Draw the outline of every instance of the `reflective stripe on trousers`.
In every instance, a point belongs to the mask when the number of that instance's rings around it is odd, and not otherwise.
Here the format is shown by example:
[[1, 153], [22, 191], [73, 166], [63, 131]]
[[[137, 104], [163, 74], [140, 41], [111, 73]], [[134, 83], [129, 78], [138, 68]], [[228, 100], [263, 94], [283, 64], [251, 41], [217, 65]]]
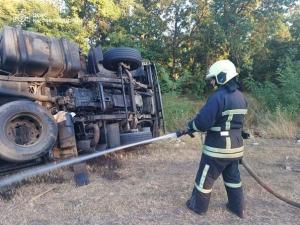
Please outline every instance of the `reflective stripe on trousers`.
[[224, 185], [230, 188], [238, 188], [242, 187], [242, 182], [236, 183], [234, 183], [224, 182]]
[[206, 177], [210, 166], [207, 164], [206, 164], [203, 170], [201, 178], [199, 183], [198, 185], [195, 181], [195, 186], [197, 190], [205, 194], [207, 194], [211, 192], [213, 190], [211, 189], [205, 189], [203, 188]]

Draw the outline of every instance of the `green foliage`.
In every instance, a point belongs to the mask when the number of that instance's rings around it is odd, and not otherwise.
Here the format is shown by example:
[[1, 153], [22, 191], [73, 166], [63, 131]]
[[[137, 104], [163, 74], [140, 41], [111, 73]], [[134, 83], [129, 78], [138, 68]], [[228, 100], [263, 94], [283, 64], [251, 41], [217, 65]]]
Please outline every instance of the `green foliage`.
[[159, 77], [160, 83], [160, 85], [162, 93], [174, 93], [176, 89], [176, 85], [175, 81], [171, 80], [171, 79], [169, 75], [169, 71], [168, 73], [167, 71], [163, 66], [157, 65], [157, 69]]
[[285, 107], [292, 113], [299, 113], [300, 111], [300, 61], [293, 61], [289, 58], [286, 58], [284, 62], [280, 66], [277, 71], [278, 75], [278, 80], [280, 84], [279, 87], [279, 102]]
[[249, 79], [247, 83], [254, 96], [268, 108], [272, 111], [276, 111], [277, 108], [282, 108], [281, 112], [282, 111], [286, 110], [295, 115], [300, 112], [300, 61], [292, 61], [291, 57], [286, 57], [282, 62], [278, 68], [277, 73], [277, 80], [276, 84], [269, 81], [265, 81], [262, 83], [254, 81]]
[[110, 24], [114, 21], [120, 18], [121, 14], [121, 10], [119, 6], [112, 0], [64, 0], [64, 8], [63, 13], [68, 16], [74, 18], [72, 17], [78, 18], [83, 21], [82, 29], [89, 33], [89, 42], [94, 45], [100, 42], [106, 38], [109, 30], [110, 30]]
[[191, 71], [187, 70], [183, 70], [183, 73], [179, 76], [178, 80], [171, 79], [169, 75], [170, 74], [165, 67], [161, 66], [158, 66], [158, 71], [160, 82], [161, 89], [163, 93], [173, 93], [173, 94], [189, 96], [193, 98], [199, 99], [203, 99], [204, 95], [204, 87], [206, 83], [204, 79], [204, 73], [200, 69], [195, 71], [198, 74], [193, 74]]
[[82, 29], [82, 21], [77, 17], [62, 16], [59, 6], [53, 4], [49, 1], [35, 0], [25, 0], [27, 1], [16, 0], [8, 1], [4, 0], [0, 0], [0, 26], [8, 25], [13, 26], [18, 26], [22, 28], [27, 30], [39, 32], [48, 35], [52, 35], [58, 37], [65, 37], [75, 41], [79, 44], [82, 49], [87, 50], [88, 46], [86, 40], [88, 36], [88, 32]]
[[251, 90], [254, 96], [268, 108], [272, 110], [279, 102], [279, 88], [274, 84], [268, 81], [263, 82], [265, 83], [257, 83], [254, 85], [253, 86]]
[[202, 102], [196, 101], [185, 97], [181, 97], [175, 94], [166, 94], [164, 95], [163, 96], [163, 100], [165, 116], [165, 120], [167, 131], [171, 132], [176, 130], [177, 129], [183, 129], [185, 128], [188, 121], [194, 117], [202, 104]]
[[59, 37], [66, 37], [77, 42], [86, 54], [90, 44], [93, 46], [101, 44], [104, 50], [118, 46], [126, 46], [138, 48], [142, 53], [143, 57], [151, 60], [158, 64], [159, 79], [164, 93], [168, 92], [187, 95], [199, 98], [205, 95], [206, 90], [203, 78], [209, 66], [216, 60], [228, 58], [236, 64], [240, 73], [240, 79], [243, 85], [260, 101], [264, 103], [265, 107], [274, 111], [276, 107], [283, 107], [293, 112], [299, 112], [299, 84], [300, 76], [299, 72], [300, 48], [300, 7], [297, 0], [208, 0], [155, 0], [151, 1], [139, 0], [0, 0], [0, 27], [5, 25], [20, 26], [25, 29]]
[[198, 69], [193, 73], [188, 70], [183, 70], [183, 72], [181, 76], [179, 78], [177, 82], [177, 92], [181, 93], [179, 94], [184, 94], [189, 96], [193, 96], [195, 98], [199, 98], [199, 99], [203, 98], [204, 94], [204, 88], [206, 84], [204, 78], [204, 71], [200, 70], [202, 69]]

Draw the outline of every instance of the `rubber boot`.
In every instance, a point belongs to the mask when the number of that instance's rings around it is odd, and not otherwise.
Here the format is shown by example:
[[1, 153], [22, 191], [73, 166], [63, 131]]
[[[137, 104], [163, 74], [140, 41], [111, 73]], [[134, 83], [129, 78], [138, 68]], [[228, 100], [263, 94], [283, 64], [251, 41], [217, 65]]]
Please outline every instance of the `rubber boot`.
[[210, 198], [210, 192], [209, 194], [205, 194], [200, 192], [195, 188], [194, 188], [190, 199], [186, 202], [186, 206], [191, 210], [200, 215], [202, 215], [206, 213], [208, 209]]
[[245, 207], [244, 200], [243, 191], [242, 187], [238, 188], [232, 188], [226, 187], [226, 189], [228, 197], [228, 203], [226, 204], [226, 208], [231, 212], [241, 218], [243, 218], [245, 217], [244, 213]]

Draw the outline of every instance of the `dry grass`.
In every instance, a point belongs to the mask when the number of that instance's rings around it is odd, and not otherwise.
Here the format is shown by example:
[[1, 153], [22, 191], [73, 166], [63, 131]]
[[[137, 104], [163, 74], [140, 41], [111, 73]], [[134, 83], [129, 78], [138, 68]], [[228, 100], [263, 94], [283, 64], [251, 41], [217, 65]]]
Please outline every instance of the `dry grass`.
[[48, 184], [61, 184], [65, 182], [70, 179], [70, 175], [71, 171], [70, 169], [58, 169], [58, 170], [37, 176], [23, 181], [11, 187], [3, 188], [5, 189], [0, 189], [0, 201], [9, 201], [15, 197], [16, 195], [20, 195], [21, 194], [19, 189], [23, 186], [29, 185], [33, 185], [41, 183]]
[[[298, 210], [279, 201], [259, 187], [255, 182], [245, 171], [241, 169], [245, 191], [247, 207], [247, 219], [242, 220], [227, 212], [225, 208], [226, 194], [221, 178], [214, 185], [209, 211], [206, 215], [200, 216], [189, 211], [185, 206], [185, 202], [190, 196], [200, 157], [199, 145], [200, 139], [198, 134], [196, 139], [184, 138], [180, 140], [171, 140], [140, 147], [134, 150], [126, 151], [90, 163], [91, 181], [89, 185], [76, 188], [71, 176], [61, 184], [41, 181], [35, 183], [25, 184], [18, 188], [17, 193], [9, 200], [4, 202], [0, 200], [0, 216], [2, 220], [0, 224], [8, 225], [13, 224], [37, 224], [41, 225], [58, 224], [136, 224], [150, 225], [163, 224], [217, 224], [221, 225], [234, 224], [299, 224]], [[261, 176], [277, 190], [299, 202], [299, 173], [284, 170], [286, 155], [292, 156], [296, 163], [300, 158], [297, 145], [285, 141], [275, 140], [276, 141], [258, 139], [259, 145], [254, 147], [251, 142], [247, 143], [246, 157], [249, 162]], [[119, 175], [112, 178], [103, 175], [103, 171], [110, 171]]]
[[255, 135], [266, 138], [289, 139], [295, 139], [300, 130], [299, 122], [298, 122], [290, 115], [281, 108], [276, 108], [275, 112], [271, 112], [264, 108], [265, 107], [250, 95], [246, 95], [249, 107], [248, 108], [248, 112], [245, 119], [245, 127], [251, 131]]
[[258, 125], [259, 123], [259, 119], [263, 110], [259, 102], [254, 98], [251, 95], [247, 94], [245, 96], [247, 100], [248, 104], [248, 112], [245, 118], [245, 128], [248, 129], [252, 129]]
[[295, 120], [286, 115], [286, 113], [277, 110], [275, 113], [266, 112], [266, 113], [262, 115], [261, 114], [259, 119], [261, 124], [257, 127], [262, 137], [268, 138], [287, 139], [294, 140], [296, 137], [299, 131], [299, 126]]

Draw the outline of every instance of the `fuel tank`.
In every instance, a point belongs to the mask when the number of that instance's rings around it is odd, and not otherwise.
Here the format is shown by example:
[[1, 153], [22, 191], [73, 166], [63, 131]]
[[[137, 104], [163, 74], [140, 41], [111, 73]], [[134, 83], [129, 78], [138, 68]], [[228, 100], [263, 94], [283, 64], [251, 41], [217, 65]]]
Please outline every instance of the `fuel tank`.
[[63, 38], [59, 39], [32, 32], [24, 31], [20, 29], [4, 26], [4, 27], [0, 35], [0, 64], [1, 74], [4, 70], [8, 74], [12, 74], [16, 76], [44, 77], [56, 77], [73, 78], [77, 77], [81, 67], [79, 49], [76, 44]]

